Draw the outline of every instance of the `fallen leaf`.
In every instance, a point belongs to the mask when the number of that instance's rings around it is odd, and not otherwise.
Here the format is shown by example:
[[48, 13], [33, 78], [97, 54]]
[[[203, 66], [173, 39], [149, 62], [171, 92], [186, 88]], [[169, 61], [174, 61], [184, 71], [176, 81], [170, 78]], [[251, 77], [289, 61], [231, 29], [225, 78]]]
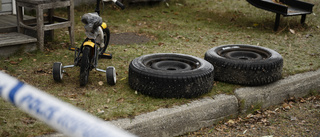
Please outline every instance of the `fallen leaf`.
[[19, 62], [11, 61], [10, 60], [10, 64], [15, 65], [19, 64], [17, 63]]
[[123, 78], [119, 80], [122, 81], [128, 78], [126, 77]]
[[306, 38], [313, 37], [313, 35], [311, 34], [306, 34], [305, 36]]
[[67, 97], [72, 98], [77, 98], [77, 94], [68, 94]]
[[100, 114], [104, 113], [104, 110], [97, 109], [98, 114]]
[[116, 93], [117, 93], [117, 91], [114, 87], [112, 90]]
[[25, 117], [21, 119], [23, 123], [29, 125], [27, 124], [32, 124], [36, 122], [36, 120], [32, 118]]
[[263, 118], [262, 120], [261, 118], [261, 122], [266, 123], [268, 122], [267, 119]]
[[292, 29], [289, 29], [289, 31], [293, 34], [297, 33]]
[[296, 98], [293, 96], [291, 97], [286, 101], [292, 102], [296, 102]]
[[161, 42], [160, 42], [159, 41], [158, 46], [161, 46], [165, 44]]
[[120, 98], [116, 100], [119, 104], [120, 103], [124, 101], [124, 99], [122, 98]]
[[305, 99], [301, 98], [300, 99], [300, 103], [305, 103], [307, 101]]
[[233, 124], [236, 123], [232, 120], [228, 120], [227, 124], [228, 123]]
[[290, 118], [291, 121], [297, 121], [298, 119], [296, 117], [292, 116]]
[[287, 110], [291, 109], [291, 106], [289, 104], [285, 103], [282, 105], [283, 109]]

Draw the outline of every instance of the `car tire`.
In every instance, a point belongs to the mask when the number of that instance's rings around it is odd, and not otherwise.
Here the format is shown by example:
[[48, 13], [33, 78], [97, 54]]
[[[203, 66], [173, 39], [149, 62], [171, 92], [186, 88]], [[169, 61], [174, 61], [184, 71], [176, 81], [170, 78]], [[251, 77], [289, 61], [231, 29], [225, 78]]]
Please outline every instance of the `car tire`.
[[271, 83], [278, 80], [282, 78], [283, 59], [281, 55], [275, 51], [271, 49], [263, 47], [250, 45], [222, 45], [208, 50], [205, 54], [205, 59], [212, 64], [215, 68], [215, 80], [229, 83], [236, 84], [251, 86], [256, 86]]
[[144, 55], [133, 60], [131, 62], [129, 66], [129, 84], [131, 88], [142, 94], [158, 98], [192, 98], [197, 97], [203, 94], [210, 92], [213, 86], [214, 78], [214, 69], [212, 65], [208, 62], [203, 59], [196, 57], [188, 55], [171, 53], [159, 53], [155, 54]]

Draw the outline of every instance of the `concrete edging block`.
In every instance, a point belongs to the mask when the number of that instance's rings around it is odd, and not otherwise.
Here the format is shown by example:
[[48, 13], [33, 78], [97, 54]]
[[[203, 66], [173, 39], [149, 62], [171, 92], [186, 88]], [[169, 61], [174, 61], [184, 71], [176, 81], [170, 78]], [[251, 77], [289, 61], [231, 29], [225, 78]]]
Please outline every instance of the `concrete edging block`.
[[303, 73], [294, 75], [278, 81], [274, 83], [268, 85], [256, 87], [248, 87], [240, 88], [235, 90], [235, 95], [239, 101], [240, 109], [242, 113], [243, 113], [253, 108], [251, 107], [254, 106], [258, 106], [264, 108], [282, 103], [284, 100], [289, 98], [290, 97], [301, 97], [305, 96], [309, 94], [311, 90], [318, 89], [320, 88], [320, 69], [316, 71]]
[[178, 106], [172, 107], [174, 108], [159, 109], [156, 111], [144, 114], [137, 116], [133, 119], [121, 119], [110, 122], [118, 127], [122, 128], [138, 136], [142, 137], [146, 137], [155, 136], [159, 137], [175, 136], [184, 134], [188, 132], [196, 131], [202, 127], [207, 127], [225, 118], [239, 115], [238, 114], [238, 101], [235, 96], [231, 95], [227, 95], [221, 94], [222, 95], [217, 95], [212, 98], [208, 97], [200, 100], [196, 100], [190, 103], [184, 105]]

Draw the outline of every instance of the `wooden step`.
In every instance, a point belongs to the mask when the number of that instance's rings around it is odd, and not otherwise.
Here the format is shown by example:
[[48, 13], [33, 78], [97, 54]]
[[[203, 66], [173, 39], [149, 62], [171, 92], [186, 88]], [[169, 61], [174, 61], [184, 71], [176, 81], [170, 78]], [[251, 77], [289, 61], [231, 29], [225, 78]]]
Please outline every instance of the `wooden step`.
[[24, 44], [33, 43], [37, 42], [37, 39], [33, 37], [29, 36], [19, 33], [15, 32], [10, 32], [12, 33], [1, 33], [0, 36], [0, 47], [2, 47], [14, 45], [19, 45]]
[[15, 32], [11, 32], [9, 33], [0, 33], [0, 55], [1, 57], [5, 57], [13, 55], [18, 53], [18, 54], [20, 53], [16, 51], [21, 51], [28, 52], [33, 51], [37, 49], [37, 43], [36, 45], [37, 40], [36, 38], [25, 35], [20, 33]]

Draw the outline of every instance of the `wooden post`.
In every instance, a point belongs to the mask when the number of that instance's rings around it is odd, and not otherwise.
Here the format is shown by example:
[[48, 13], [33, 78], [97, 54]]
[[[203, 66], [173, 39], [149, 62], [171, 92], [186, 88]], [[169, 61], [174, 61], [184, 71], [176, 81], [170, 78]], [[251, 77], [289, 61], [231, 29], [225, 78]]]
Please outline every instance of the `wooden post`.
[[37, 25], [36, 30], [37, 28], [37, 35], [38, 43], [38, 47], [42, 52], [44, 49], [44, 24], [43, 9], [40, 5], [37, 5], [36, 8]]
[[301, 18], [301, 19], [300, 23], [303, 24], [305, 23], [306, 18], [306, 14], [303, 14]]
[[280, 23], [280, 14], [278, 13], [276, 13], [276, 18], [275, 22], [274, 31], [277, 31]]
[[69, 32], [70, 42], [71, 43], [70, 47], [73, 47], [75, 43], [74, 32], [74, 24], [75, 26], [74, 19], [74, 0], [70, 0], [70, 7], [69, 5], [68, 10], [69, 14], [68, 19], [69, 20], [71, 24], [70, 27], [68, 27]]

